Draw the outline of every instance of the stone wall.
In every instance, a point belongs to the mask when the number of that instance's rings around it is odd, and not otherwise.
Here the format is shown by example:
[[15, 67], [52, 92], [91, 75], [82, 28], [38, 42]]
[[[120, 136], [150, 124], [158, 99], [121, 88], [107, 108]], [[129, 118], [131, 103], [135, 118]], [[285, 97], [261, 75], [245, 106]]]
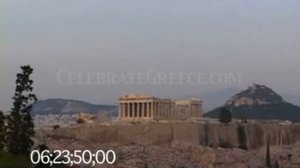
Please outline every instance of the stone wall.
[[189, 123], [149, 123], [147, 124], [139, 123], [133, 124], [122, 124], [107, 126], [94, 125], [92, 126], [85, 125], [85, 126], [66, 128], [61, 128], [53, 131], [47, 136], [52, 136], [58, 138], [73, 138], [92, 143], [106, 143], [119, 145], [136, 144], [141, 144], [145, 145], [154, 144], [169, 144], [172, 142], [177, 142], [218, 147], [216, 146], [231, 147], [239, 147], [241, 144], [241, 131], [238, 131], [238, 127], [243, 127], [239, 129], [243, 132], [246, 141], [245, 143], [248, 149], [258, 148], [264, 145], [266, 141], [266, 137], [270, 136], [273, 145], [290, 144], [300, 141], [300, 125], [287, 125], [265, 124], [246, 124], [242, 125], [232, 124], [227, 125], [221, 124], [211, 124]]

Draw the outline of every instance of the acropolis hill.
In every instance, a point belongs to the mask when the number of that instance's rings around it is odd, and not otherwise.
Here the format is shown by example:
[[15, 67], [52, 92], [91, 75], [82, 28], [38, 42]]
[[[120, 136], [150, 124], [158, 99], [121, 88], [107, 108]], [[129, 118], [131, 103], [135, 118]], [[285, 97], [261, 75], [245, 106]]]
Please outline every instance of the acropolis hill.
[[[112, 149], [117, 151], [118, 159], [116, 165], [106, 165], [105, 168], [143, 168], [147, 165], [154, 168], [177, 168], [182, 167], [187, 168], [191, 167], [198, 168], [265, 168], [265, 148], [267, 136], [271, 137], [272, 153], [272, 158], [279, 158], [283, 168], [298, 168], [300, 156], [300, 125], [258, 124], [238, 124], [234, 123], [228, 124], [206, 123], [178, 122], [180, 121], [164, 122], [156, 121], [158, 122], [121, 122], [106, 124], [87, 124], [50, 130], [39, 130], [36, 135], [38, 140], [42, 142], [46, 142], [51, 149], [66, 149], [71, 150], [80, 149], [84, 150], [88, 149], [92, 150], [97, 149]], [[245, 141], [241, 140], [241, 130], [243, 130]], [[243, 145], [247, 150], [240, 149]], [[287, 159], [291, 156], [290, 160]]]
[[271, 152], [271, 159], [277, 158], [283, 168], [299, 168], [300, 152], [300, 125], [288, 122], [249, 120], [246, 124], [238, 120], [234, 120], [230, 123], [226, 124], [220, 123], [216, 120], [202, 117], [202, 101], [198, 99], [179, 100], [165, 99], [139, 94], [130, 94], [119, 98], [119, 115], [117, 119], [100, 123], [82, 124], [52, 129], [38, 130], [36, 136], [36, 140], [46, 144], [52, 149], [62, 149], [73, 150], [80, 149], [84, 150], [107, 149], [112, 149], [117, 152], [118, 160], [115, 165], [97, 165], [96, 168], [179, 168], [265, 168], [265, 154], [267, 139], [270, 138]]
[[90, 142], [112, 143], [121, 145], [132, 144], [169, 144], [174, 141], [184, 143], [189, 143], [197, 145], [213, 146], [216, 147], [226, 145], [237, 147], [241, 145], [240, 135], [243, 134], [247, 148], [251, 149], [260, 147], [265, 145], [267, 136], [272, 137], [273, 143], [277, 145], [294, 143], [300, 140], [300, 128], [299, 124], [293, 124], [289, 122], [250, 120], [246, 123], [243, 123], [239, 120], [234, 120], [229, 124], [222, 124], [213, 119], [202, 118], [202, 101], [198, 99], [176, 100], [159, 98], [151, 96], [139, 94], [130, 94], [119, 98], [119, 115], [116, 120], [99, 123], [77, 125], [59, 129], [54, 131], [55, 135], [57, 133], [62, 136], [67, 136], [71, 138], [79, 139]]
[[266, 147], [267, 139], [270, 139], [272, 161], [278, 160], [282, 168], [299, 168], [300, 164], [300, 124], [288, 121], [247, 119], [247, 122], [240, 119], [233, 119], [231, 123], [224, 124], [215, 119], [202, 117], [202, 100], [193, 98], [192, 99], [178, 100], [160, 98], [152, 96], [140, 94], [129, 94], [119, 98], [119, 113], [117, 118], [100, 122], [95, 122], [72, 125], [67, 127], [61, 127], [50, 129], [38, 130], [36, 136], [37, 140], [47, 144], [52, 149], [66, 149], [70, 150], [83, 149], [112, 149], [117, 151], [118, 161], [115, 165], [107, 165], [100, 167], [115, 168], [145, 168], [147, 167], [156, 168], [265, 168]]

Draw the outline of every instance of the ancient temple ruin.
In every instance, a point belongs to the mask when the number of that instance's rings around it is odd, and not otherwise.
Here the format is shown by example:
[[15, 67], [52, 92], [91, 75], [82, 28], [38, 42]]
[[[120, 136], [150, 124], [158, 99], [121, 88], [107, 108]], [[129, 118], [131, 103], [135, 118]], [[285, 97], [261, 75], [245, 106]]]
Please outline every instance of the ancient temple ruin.
[[124, 96], [119, 99], [119, 120], [127, 120], [131, 121], [140, 120], [182, 120], [194, 118], [198, 118], [202, 116], [202, 100], [193, 98], [193, 99], [180, 100], [176, 100], [159, 98], [151, 96], [139, 94], [129, 94]]

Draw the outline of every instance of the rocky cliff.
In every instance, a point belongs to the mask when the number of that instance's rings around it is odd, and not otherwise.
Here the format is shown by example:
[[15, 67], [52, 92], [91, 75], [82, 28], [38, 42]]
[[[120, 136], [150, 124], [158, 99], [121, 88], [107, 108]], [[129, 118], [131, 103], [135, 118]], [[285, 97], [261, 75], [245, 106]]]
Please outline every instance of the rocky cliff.
[[221, 124], [211, 124], [189, 123], [154, 123], [152, 124], [120, 124], [107, 126], [101, 125], [61, 128], [50, 133], [46, 136], [52, 136], [58, 138], [62, 138], [66, 137], [70, 139], [76, 139], [92, 143], [119, 144], [119, 145], [138, 144], [142, 145], [159, 144], [171, 144], [172, 142], [176, 142], [215, 147], [239, 147], [244, 146], [248, 149], [254, 149], [265, 145], [267, 136], [270, 136], [272, 140], [272, 144], [276, 145], [291, 144], [300, 140], [300, 125], [288, 125], [266, 124], [246, 124], [242, 125], [234, 124], [225, 125]]
[[[48, 145], [50, 149], [85, 150], [116, 150], [117, 158], [117, 162], [112, 165], [98, 165], [94, 168], [197, 168], [266, 168], [265, 159], [265, 144], [267, 135], [271, 137], [271, 149], [272, 161], [277, 157], [281, 168], [299, 168], [300, 152], [300, 125], [255, 124], [243, 124], [245, 125], [231, 124], [227, 125], [221, 124], [180, 123], [154, 123], [150, 124], [137, 123], [133, 124], [101, 125], [87, 125], [79, 127], [60, 128], [55, 130], [37, 130], [37, 139]], [[80, 165], [83, 168], [89, 166]]]

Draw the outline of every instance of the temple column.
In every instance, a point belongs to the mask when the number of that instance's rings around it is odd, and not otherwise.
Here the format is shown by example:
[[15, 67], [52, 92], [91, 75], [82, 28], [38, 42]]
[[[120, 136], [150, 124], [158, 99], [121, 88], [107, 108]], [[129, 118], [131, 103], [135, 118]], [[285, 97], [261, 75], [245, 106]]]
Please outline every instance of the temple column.
[[134, 115], [134, 103], [131, 103], [131, 108], [132, 116], [131, 116], [133, 119]]
[[147, 117], [150, 117], [150, 109], [151, 111], [150, 106], [150, 102], [145, 103], [147, 104]]
[[121, 118], [122, 118], [121, 112], [122, 108], [121, 110], [122, 106], [122, 103], [120, 103], [119, 107], [118, 111], [119, 109], [119, 113], [118, 117]]
[[160, 102], [157, 102], [157, 118], [160, 119]]
[[193, 103], [192, 108], [191, 112], [192, 110], [191, 117], [194, 117], [195, 109], [195, 105]]
[[171, 111], [170, 107], [171, 108], [170, 102], [168, 102], [168, 119], [170, 119], [171, 115], [170, 111]]
[[169, 113], [168, 119], [171, 119], [171, 102], [169, 102], [168, 105], [168, 115]]
[[173, 113], [174, 119], [178, 119], [179, 118], [178, 115], [178, 111], [176, 107], [176, 103], [173, 104], [174, 115]]
[[165, 112], [166, 110], [165, 115], [166, 113], [165, 117], [167, 120], [168, 116], [168, 104], [169, 103], [165, 102]]
[[160, 117], [163, 118], [163, 102], [161, 102], [160, 105]]
[[163, 117], [165, 120], [166, 116], [166, 112], [167, 114], [166, 107], [166, 102], [163, 102]]
[[133, 111], [134, 113], [133, 107], [133, 103], [131, 101], [130, 106], [130, 117], [132, 118], [134, 116]]
[[149, 102], [147, 102], [148, 110], [147, 109], [148, 117], [150, 117], [151, 113], [151, 103]]
[[139, 102], [139, 117], [142, 118], [143, 117], [142, 113], [143, 115], [142, 110], [143, 110], [142, 106], [142, 102]]
[[159, 117], [161, 120], [162, 116], [162, 102], [159, 102]]
[[145, 105], [143, 101], [142, 104], [142, 108], [141, 106], [142, 110], [141, 112], [142, 114], [143, 119], [145, 116]]
[[174, 119], [175, 117], [175, 104], [173, 102], [171, 105], [171, 118]]
[[140, 114], [141, 112], [141, 117], [144, 118], [144, 104], [145, 103], [141, 102], [141, 109]]
[[160, 112], [159, 115], [161, 119], [163, 115], [162, 106], [162, 102], [160, 102], [159, 105]]
[[191, 104], [191, 109], [190, 110], [191, 112], [189, 118], [193, 117], [194, 107], [194, 106], [195, 105]]
[[132, 117], [133, 119], [134, 117], [135, 113], [134, 115], [135, 112], [134, 103], [131, 103], [131, 107]]
[[132, 104], [131, 109], [132, 107], [132, 118], [136, 117], [135, 116], [135, 103], [133, 102], [134, 103], [130, 103]]
[[164, 116], [164, 102], [161, 102], [161, 118], [165, 117]]
[[147, 115], [147, 106], [146, 102], [143, 102], [144, 106], [144, 111], [143, 109], [144, 113], [145, 114], [143, 114], [146, 119]]
[[196, 107], [197, 109], [196, 105], [193, 105], [192, 116], [193, 117], [195, 117], [196, 111]]
[[171, 119], [171, 106], [172, 108], [171, 103], [170, 101], [169, 104], [168, 108], [169, 114], [169, 119]]
[[144, 104], [144, 117], [147, 118], [147, 108], [148, 110], [147, 103], [146, 102], [142, 103]]
[[159, 105], [158, 107], [158, 102], [154, 103], [156, 104], [156, 118], [160, 117], [159, 116], [159, 107], [158, 109]]
[[163, 102], [163, 117], [165, 120], [166, 116], [166, 102]]
[[135, 103], [137, 104], [137, 118], [141, 117], [140, 116], [140, 102]]
[[191, 111], [189, 118], [193, 117], [194, 105], [192, 103], [191, 108], [190, 112]]
[[148, 117], [148, 104], [149, 103], [145, 102], [145, 117]]
[[139, 102], [136, 103], [137, 107], [137, 113], [136, 114], [138, 119], [139, 117], [140, 104]]
[[124, 103], [121, 103], [121, 109], [120, 110], [121, 114], [121, 118], [124, 118]]
[[162, 118], [164, 118], [165, 112], [164, 106], [164, 102], [162, 102], [161, 107], [162, 112], [161, 110]]
[[176, 113], [175, 108], [175, 104], [176, 103], [172, 102], [172, 108], [171, 106], [172, 114], [172, 119], [175, 119], [176, 115], [175, 111]]
[[166, 102], [165, 104], [166, 114], [165, 118], [167, 119], [168, 117], [168, 109], [169, 111], [168, 107], [168, 103]]
[[137, 103], [135, 101], [134, 106], [134, 117], [137, 118]]
[[155, 119], [157, 116], [157, 102], [154, 102], [154, 114], [153, 118]]
[[127, 105], [128, 104], [124, 103], [124, 118], [128, 117], [127, 116]]
[[193, 112], [193, 116], [196, 117], [197, 105], [196, 103], [194, 106]]
[[153, 119], [154, 111], [154, 102], [152, 100], [151, 105], [151, 110], [150, 117], [152, 117]]
[[123, 116], [125, 119], [126, 115], [126, 103], [123, 103], [123, 108], [122, 106], [123, 112]]
[[129, 103], [125, 103], [127, 104], [127, 117], [130, 117], [130, 104]]
[[127, 103], [127, 118], [131, 117], [130, 116], [130, 103]]

